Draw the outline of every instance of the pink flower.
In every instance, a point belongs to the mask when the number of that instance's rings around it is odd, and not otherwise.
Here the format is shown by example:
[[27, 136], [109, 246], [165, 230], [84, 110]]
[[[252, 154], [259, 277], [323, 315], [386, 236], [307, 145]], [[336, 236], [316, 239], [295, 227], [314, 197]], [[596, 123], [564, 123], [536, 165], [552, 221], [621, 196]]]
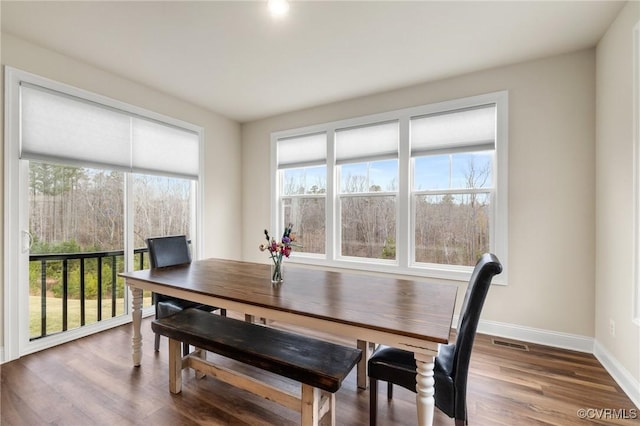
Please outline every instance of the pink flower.
[[288, 258], [292, 251], [292, 246], [297, 245], [294, 243], [295, 239], [295, 234], [292, 233], [292, 224], [289, 224], [285, 229], [282, 238], [280, 242], [276, 241], [275, 238], [270, 237], [268, 230], [264, 230], [265, 237], [268, 243], [259, 245], [260, 251], [268, 250], [271, 258], [275, 265], [279, 266], [282, 261], [283, 256]]

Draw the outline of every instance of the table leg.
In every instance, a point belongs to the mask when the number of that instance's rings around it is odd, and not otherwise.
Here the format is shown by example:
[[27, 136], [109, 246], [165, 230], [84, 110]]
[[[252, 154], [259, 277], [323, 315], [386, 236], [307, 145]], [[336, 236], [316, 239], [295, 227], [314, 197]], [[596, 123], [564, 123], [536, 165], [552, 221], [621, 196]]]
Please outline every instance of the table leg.
[[361, 359], [357, 365], [357, 387], [364, 390], [368, 388], [368, 384], [367, 363], [375, 347], [375, 343], [361, 340], [357, 340], [357, 348], [361, 350], [363, 355]]
[[142, 347], [141, 322], [142, 322], [142, 311], [143, 293], [142, 289], [131, 287], [132, 297], [132, 325], [133, 329], [132, 346], [132, 351], [133, 365], [137, 367], [141, 365]]
[[417, 366], [416, 387], [417, 394], [416, 399], [418, 421], [418, 425], [423, 426], [431, 426], [433, 423], [435, 400], [434, 399], [434, 380], [433, 375], [434, 361], [435, 357], [431, 355], [415, 353], [415, 358]]

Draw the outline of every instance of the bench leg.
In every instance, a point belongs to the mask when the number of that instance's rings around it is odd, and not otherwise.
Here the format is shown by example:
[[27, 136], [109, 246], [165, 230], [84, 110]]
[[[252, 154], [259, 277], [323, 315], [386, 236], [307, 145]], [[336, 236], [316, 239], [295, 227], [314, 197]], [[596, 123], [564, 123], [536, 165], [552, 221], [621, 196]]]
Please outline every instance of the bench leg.
[[335, 415], [335, 393], [325, 392], [319, 389], [302, 383], [301, 402], [301, 426], [318, 426], [323, 418], [328, 414], [330, 417], [330, 425], [335, 426], [336, 422]]
[[306, 384], [302, 384], [301, 401], [301, 426], [318, 426], [320, 419], [318, 418], [319, 414], [320, 398], [320, 389], [311, 386]]
[[336, 425], [335, 394], [327, 392], [323, 392], [323, 397], [321, 406], [320, 410], [320, 421], [324, 417], [327, 412], [329, 412], [330, 418], [330, 425], [334, 426]]
[[169, 339], [169, 389], [171, 393], [176, 394], [181, 392], [182, 376], [182, 365], [181, 344], [182, 343], [173, 339]]
[[[245, 314], [245, 322], [254, 323], [255, 321], [255, 316], [253, 315]], [[259, 323], [263, 325], [268, 325], [268, 320], [265, 318], [259, 318]]]
[[[197, 347], [196, 351], [197, 357], [202, 360], [206, 360], [206, 350]], [[206, 375], [204, 372], [197, 370], [195, 372], [195, 377], [198, 379], [203, 379]]]

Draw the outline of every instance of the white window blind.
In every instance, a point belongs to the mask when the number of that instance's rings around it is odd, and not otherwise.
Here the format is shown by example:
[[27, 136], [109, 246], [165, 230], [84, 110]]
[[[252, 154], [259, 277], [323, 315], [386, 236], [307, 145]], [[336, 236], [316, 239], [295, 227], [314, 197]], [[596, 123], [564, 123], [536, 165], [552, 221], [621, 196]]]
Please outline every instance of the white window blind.
[[326, 133], [318, 133], [287, 138], [278, 139], [277, 144], [277, 154], [278, 168], [286, 168], [305, 167], [317, 165], [321, 165], [326, 163], [326, 150], [327, 140]]
[[197, 179], [198, 172], [199, 146], [199, 138], [197, 134], [192, 132], [150, 121], [137, 118], [132, 118], [132, 170], [136, 172], [155, 173], [164, 173], [168, 172], [181, 176]]
[[411, 144], [411, 156], [422, 155], [436, 151], [447, 152], [478, 150], [489, 150], [495, 148], [496, 126], [496, 108], [494, 104], [473, 108], [446, 112], [414, 118], [410, 120]]
[[199, 136], [196, 132], [160, 122], [95, 102], [27, 83], [21, 83], [20, 94], [22, 127], [21, 132], [20, 158], [83, 165], [91, 165], [119, 170], [169, 175], [191, 179], [198, 179], [199, 149]]
[[337, 130], [335, 134], [336, 140], [336, 164], [342, 164], [356, 161], [359, 162], [398, 158], [399, 134], [399, 125], [397, 121], [383, 123]]

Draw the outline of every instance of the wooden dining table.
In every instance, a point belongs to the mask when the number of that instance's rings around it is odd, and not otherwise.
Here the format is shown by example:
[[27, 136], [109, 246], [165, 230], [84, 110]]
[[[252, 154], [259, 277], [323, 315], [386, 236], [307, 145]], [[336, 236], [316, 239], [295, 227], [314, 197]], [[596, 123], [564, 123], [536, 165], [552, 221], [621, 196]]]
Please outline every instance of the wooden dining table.
[[[434, 408], [434, 390], [433, 367], [439, 344], [448, 344], [457, 293], [457, 285], [395, 278], [389, 275], [330, 271], [313, 267], [296, 266], [290, 263], [285, 266], [284, 282], [277, 285], [270, 283], [270, 265], [240, 261], [217, 259], [206, 259], [179, 266], [121, 273], [133, 294], [132, 308], [133, 333], [132, 342], [134, 366], [140, 366], [142, 356], [142, 339], [141, 330], [143, 289], [242, 313], [249, 317], [259, 317], [349, 337], [366, 353], [371, 343], [393, 346], [413, 352], [416, 360], [417, 425], [432, 425]], [[366, 387], [366, 356], [358, 367], [358, 387]]]

